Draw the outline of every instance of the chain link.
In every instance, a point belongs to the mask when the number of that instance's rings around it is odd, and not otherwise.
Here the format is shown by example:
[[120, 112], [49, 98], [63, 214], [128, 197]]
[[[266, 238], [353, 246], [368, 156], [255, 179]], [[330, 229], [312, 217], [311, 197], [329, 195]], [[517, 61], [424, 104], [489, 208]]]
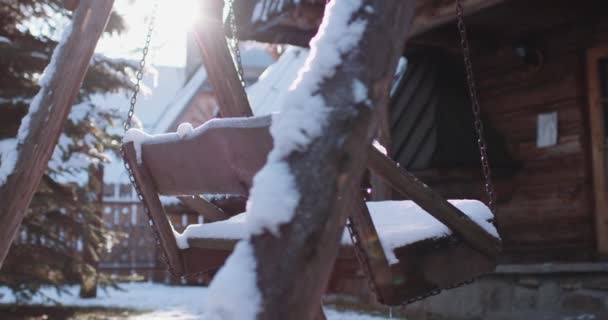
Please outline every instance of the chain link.
[[384, 304], [384, 299], [378, 290], [371, 266], [368, 258], [362, 247], [361, 242], [361, 238], [355, 226], [353, 221], [350, 217], [346, 222], [346, 227], [350, 236], [356, 258], [362, 268], [365, 277], [372, 292], [376, 297], [379, 303]]
[[481, 118], [481, 114], [477, 91], [472, 64], [470, 56], [470, 50], [464, 18], [464, 9], [461, 0], [455, 0], [457, 16], [457, 25], [460, 38], [460, 42], [462, 49], [468, 87], [474, 118], [474, 124], [477, 136], [477, 142], [480, 154], [484, 182], [484, 186], [489, 208], [496, 216], [495, 197], [494, 186], [493, 186], [489, 161], [487, 154], [487, 145], [485, 140], [484, 127]]
[[240, 44], [237, 33], [237, 27], [235, 15], [234, 4], [234, 0], [229, 0], [229, 6], [230, 4], [229, 13], [229, 24], [231, 31], [231, 38], [229, 41], [232, 54], [236, 64], [237, 70], [242, 86], [245, 86], [244, 70], [243, 69], [240, 48]]
[[125, 132], [131, 128], [132, 124], [132, 120], [139, 92], [141, 88], [141, 82], [143, 78], [145, 71], [146, 63], [146, 59], [148, 55], [156, 21], [156, 19], [158, 8], [158, 0], [155, 0], [152, 9], [146, 37], [144, 47], [142, 51], [142, 56], [139, 62], [138, 69], [136, 73], [136, 81], [131, 97], [129, 110], [125, 121], [123, 126]]

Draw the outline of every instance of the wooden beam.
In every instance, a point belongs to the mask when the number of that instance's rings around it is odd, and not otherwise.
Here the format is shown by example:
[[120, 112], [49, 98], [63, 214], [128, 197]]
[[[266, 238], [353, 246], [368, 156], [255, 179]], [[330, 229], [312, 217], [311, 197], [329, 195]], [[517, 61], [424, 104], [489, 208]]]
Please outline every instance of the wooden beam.
[[315, 318], [315, 320], [326, 320], [326, 318], [322, 305], [321, 305], [317, 314]]
[[63, 3], [64, 3], [64, 7], [68, 10], [72, 11], [76, 10], [79, 5], [80, 1], [81, 0], [64, 0]]
[[149, 214], [159, 233], [160, 240], [159, 244], [166, 255], [167, 262], [173, 274], [177, 276], [184, 274], [185, 269], [180, 251], [171, 224], [160, 200], [152, 179], [146, 166], [138, 164], [134, 144], [130, 142], [122, 146], [124, 154], [123, 159], [130, 168], [137, 186], [140, 188], [140, 192], [143, 197], [142, 202], [148, 206], [143, 210], [149, 210]]
[[[411, 38], [446, 24], [456, 21], [455, 0], [446, 1], [424, 0], [419, 2], [419, 4], [416, 9], [416, 14], [413, 21], [412, 26], [407, 36]], [[464, 10], [465, 15], [470, 15], [485, 9], [507, 2], [509, 0], [461, 0]]]
[[[388, 94], [394, 71], [404, 46], [405, 38], [393, 36], [408, 29], [414, 10], [415, 1], [364, 0], [361, 7], [368, 9], [356, 11], [348, 21], [361, 21], [364, 27], [360, 46], [343, 55], [341, 66], [319, 84], [318, 93], [330, 108], [327, 112], [327, 122], [323, 135], [312, 140], [305, 150], [294, 151], [285, 157], [300, 195], [292, 220], [280, 226], [280, 235], [276, 236], [270, 232], [254, 235], [250, 239], [257, 264], [256, 272], [262, 307], [256, 319], [313, 319], [317, 314], [321, 297], [325, 290], [338, 250], [345, 222], [350, 212], [349, 202], [354, 194], [359, 194], [360, 183], [367, 160], [368, 147], [377, 133], [377, 124], [373, 110], [386, 105], [389, 99]], [[352, 86], [353, 79], [359, 80], [369, 94], [369, 101], [358, 102], [352, 90], [342, 90]], [[338, 1], [333, 4], [338, 7], [342, 2]]]
[[369, 168], [383, 178], [397, 191], [408, 197], [434, 217], [460, 236], [475, 249], [491, 258], [496, 259], [501, 251], [501, 241], [490, 234], [484, 229], [434, 191], [405, 170], [400, 167], [393, 161], [375, 148], [371, 148], [368, 163]]
[[194, 197], [190, 196], [178, 196], [177, 198], [185, 205], [192, 210], [198, 213], [203, 215], [205, 222], [212, 222], [225, 220], [231, 217], [222, 210], [210, 202], [198, 196]]
[[105, 28], [112, 9], [113, 0], [82, 0], [77, 10], [74, 14], [71, 33], [63, 46], [58, 49], [51, 62], [56, 67], [47, 84], [43, 85], [39, 92], [40, 102], [39, 109], [32, 114], [28, 133], [23, 142], [17, 146], [18, 154], [17, 161], [12, 174], [8, 176], [6, 183], [0, 187], [0, 267], [5, 259], [11, 244], [20, 226], [54, 149], [72, 105], [77, 96], [98, 40]]
[[606, 159], [604, 117], [604, 111], [601, 102], [601, 97], [599, 67], [599, 59], [608, 57], [608, 47], [596, 48], [587, 50], [587, 80], [590, 133], [590, 143], [592, 163], [593, 191], [595, 207], [594, 209], [596, 240], [598, 254], [602, 257], [608, 257], [608, 203], [606, 183], [606, 170], [605, 163]]
[[225, 36], [224, 28], [221, 19], [223, 15], [223, 0], [209, 0], [202, 2], [206, 7], [201, 11], [205, 13], [205, 17], [201, 18], [194, 31], [197, 42], [203, 58], [203, 63], [215, 95], [217, 99], [221, 117], [251, 117], [253, 113], [249, 104], [246, 93], [242, 88], [242, 84], [232, 58]]
[[[267, 4], [263, 5], [267, 10], [267, 14], [261, 14], [267, 18], [260, 21], [250, 21], [255, 7], [259, 2], [246, 2], [237, 6], [237, 18], [241, 27], [238, 32], [241, 38], [274, 43], [288, 43], [301, 46], [306, 46], [318, 28], [323, 14], [323, 7], [326, 1], [314, 1], [302, 2], [294, 0], [283, 0], [280, 6]], [[447, 24], [452, 23], [456, 20], [455, 1], [451, 0], [438, 1], [434, 0], [418, 0], [415, 17], [411, 27], [406, 34], [409, 38], [413, 38], [424, 33]], [[461, 0], [465, 10], [465, 15], [470, 15], [509, 1], [510, 0]], [[273, 4], [277, 1], [265, 1]]]
[[[352, 200], [352, 205], [349, 218], [353, 229], [355, 229], [360, 238], [356, 239], [367, 258], [370, 270], [363, 272], [371, 272], [365, 275], [373, 278], [370, 280], [375, 284], [378, 296], [378, 301], [383, 302], [384, 298], [393, 295], [390, 291], [393, 286], [393, 275], [387, 258], [380, 242], [379, 236], [375, 227], [366, 203], [362, 197], [357, 197], [358, 193], [356, 193]], [[367, 266], [361, 265], [360, 268], [367, 268]]]

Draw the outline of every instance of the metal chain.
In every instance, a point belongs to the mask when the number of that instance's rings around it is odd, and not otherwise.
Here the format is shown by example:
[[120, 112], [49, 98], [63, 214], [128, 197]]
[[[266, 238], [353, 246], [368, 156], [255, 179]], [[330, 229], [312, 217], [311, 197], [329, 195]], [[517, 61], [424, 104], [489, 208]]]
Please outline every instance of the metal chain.
[[236, 63], [237, 71], [241, 81], [243, 88], [245, 85], [244, 71], [243, 69], [240, 48], [240, 43], [237, 34], [237, 27], [235, 15], [234, 4], [234, 0], [229, 0], [229, 6], [230, 4], [229, 13], [229, 25], [231, 29], [231, 38], [229, 42], [234, 59]]
[[461, 0], [455, 0], [457, 16], [457, 25], [460, 37], [460, 43], [462, 48], [468, 86], [474, 118], [474, 123], [477, 136], [477, 142], [480, 154], [482, 168], [484, 181], [484, 186], [489, 208], [496, 216], [495, 198], [495, 194], [491, 176], [491, 170], [487, 153], [487, 145], [485, 140], [484, 127], [481, 118], [480, 108], [477, 91], [472, 64], [470, 56], [470, 50], [464, 18], [464, 10]]
[[[146, 61], [149, 52], [152, 36], [153, 35], [158, 7], [158, 0], [156, 0], [153, 5], [151, 15], [141, 59], [136, 74], [136, 83], [134, 87], [130, 101], [130, 107], [123, 127], [124, 127], [125, 134], [131, 127], [138, 95], [141, 88], [141, 83], [145, 71]], [[147, 216], [149, 225], [152, 231], [155, 241], [157, 247], [161, 253], [160, 258], [167, 267], [171, 275], [176, 278], [180, 276], [175, 271], [170, 264], [165, 251], [161, 244], [161, 240], [160, 233], [155, 224], [152, 218], [151, 213], [149, 208], [144, 200], [144, 196], [135, 180], [132, 170], [127, 162], [123, 161], [126, 170], [128, 174], [129, 179], [135, 190], [138, 198], [144, 207], [144, 211]], [[125, 152], [123, 148], [120, 149], [121, 156], [125, 159]]]
[[131, 128], [132, 124], [132, 120], [139, 92], [141, 88], [141, 83], [145, 71], [146, 61], [149, 51], [151, 41], [155, 26], [158, 7], [158, 0], [155, 0], [153, 6], [151, 13], [151, 17], [148, 26], [147, 35], [146, 35], [144, 47], [142, 51], [142, 56], [139, 62], [138, 69], [136, 73], [136, 83], [133, 89], [130, 101], [130, 107], [125, 121], [123, 126], [125, 132]]
[[349, 218], [346, 223], [346, 228], [349, 233], [351, 241], [353, 245], [355, 256], [359, 264], [362, 268], [365, 277], [372, 292], [376, 297], [379, 303], [384, 304], [384, 299], [379, 292], [374, 278], [372, 269], [368, 257], [364, 251], [361, 242], [361, 238], [354, 225], [353, 219]]

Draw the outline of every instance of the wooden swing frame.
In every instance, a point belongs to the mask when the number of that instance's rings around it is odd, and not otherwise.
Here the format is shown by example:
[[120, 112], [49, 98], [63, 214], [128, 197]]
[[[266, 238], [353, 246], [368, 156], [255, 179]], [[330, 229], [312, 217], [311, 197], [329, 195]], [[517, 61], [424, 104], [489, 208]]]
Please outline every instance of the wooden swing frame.
[[[445, 276], [441, 279], [432, 279], [432, 273], [424, 273], [440, 261], [441, 265], [458, 255], [471, 257], [480, 256], [480, 263], [466, 266], [468, 272], [478, 274], [493, 271], [502, 243], [459, 210], [375, 148], [370, 146], [368, 168], [391, 187], [402, 195], [412, 200], [449, 228], [469, 246], [445, 246], [437, 252], [427, 254], [419, 249], [396, 249], [401, 261], [408, 261], [408, 265], [401, 264], [397, 267], [390, 266], [379, 241], [361, 241], [363, 253], [367, 256], [374, 282], [383, 303], [390, 305], [396, 305], [413, 296], [404, 295], [406, 284], [410, 292], [420, 295], [426, 291], [449, 287], [471, 279]], [[238, 158], [247, 159], [247, 162], [231, 163], [228, 156], [221, 162], [228, 167], [239, 168], [239, 177], [231, 182], [211, 178], [212, 182], [203, 182], [204, 178], [196, 175], [179, 178], [173, 175], [170, 183], [175, 187], [181, 184], [185, 188], [166, 188], [165, 183], [153, 177], [163, 176], [161, 167], [168, 164], [166, 155], [184, 152], [203, 153], [207, 150], [194, 150], [196, 146], [213, 144], [208, 136], [198, 136], [199, 141], [177, 142], [160, 146], [142, 144], [143, 164], [138, 164], [134, 144], [128, 143], [123, 146], [124, 159], [133, 173], [136, 184], [139, 188], [152, 220], [159, 230], [160, 243], [171, 269], [178, 275], [185, 275], [219, 267], [227, 255], [221, 253], [232, 249], [236, 241], [215, 239], [191, 240], [189, 249], [180, 250], [173, 234], [171, 225], [159, 199], [158, 194], [201, 194], [207, 190], [192, 188], [196, 183], [207, 186], [214, 185], [225, 188], [212, 193], [237, 193], [247, 197], [253, 174], [259, 170], [272, 146], [272, 139], [267, 131], [254, 133], [251, 129], [240, 129], [223, 128], [210, 135], [223, 136], [224, 149], [241, 149], [255, 145], [254, 149], [244, 150]], [[200, 27], [195, 30], [197, 40], [210, 81], [219, 102], [222, 117], [250, 117], [253, 113], [230, 55], [226, 41], [221, 20], [207, 18], [204, 33]], [[352, 202], [351, 220], [358, 233], [366, 239], [378, 239], [378, 235], [362, 196]], [[419, 281], [396, 284], [394, 280], [397, 274], [403, 272], [415, 272]], [[218, 1], [214, 1], [215, 6], [208, 6], [212, 17], [220, 17], [223, 6]], [[200, 207], [213, 208], [212, 204], [201, 198], [197, 198]], [[195, 164], [184, 165], [184, 172], [196, 171]], [[257, 136], [259, 140], [246, 142], [240, 141], [250, 139]], [[352, 252], [344, 255], [352, 259]], [[225, 189], [226, 184], [233, 187]], [[195, 154], [192, 158], [199, 159]]]

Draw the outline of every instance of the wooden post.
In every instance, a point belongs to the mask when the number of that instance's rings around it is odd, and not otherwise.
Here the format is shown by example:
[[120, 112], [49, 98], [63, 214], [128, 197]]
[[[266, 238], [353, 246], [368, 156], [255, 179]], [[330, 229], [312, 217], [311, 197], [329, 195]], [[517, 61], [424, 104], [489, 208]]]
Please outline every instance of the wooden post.
[[9, 175], [5, 184], [0, 187], [0, 268], [6, 257], [11, 244], [19, 228], [48, 163], [73, 103], [78, 93], [98, 40], [105, 28], [113, 5], [114, 0], [81, 0], [78, 8], [74, 14], [71, 33], [65, 44], [55, 56], [52, 62], [57, 67], [46, 85], [40, 89], [40, 108], [32, 116], [28, 133], [23, 143], [19, 144], [17, 161], [13, 174]]
[[200, 20], [194, 30], [198, 45], [203, 57], [203, 63], [219, 106], [221, 117], [249, 117], [253, 115], [252, 111], [245, 92], [242, 88], [242, 84], [237, 71], [234, 65], [230, 51], [228, 47], [221, 18], [223, 15], [223, 0], [209, 0], [201, 2], [206, 6], [202, 11], [205, 12], [205, 18]]
[[[257, 282], [261, 295], [261, 310], [256, 319], [311, 319], [315, 318], [335, 260], [353, 194], [360, 195], [359, 186], [367, 160], [369, 147], [378, 130], [373, 111], [387, 104], [389, 89], [396, 64], [402, 52], [406, 34], [414, 11], [415, 1], [363, 0], [362, 10], [356, 11], [348, 21], [363, 20], [365, 25], [360, 45], [343, 56], [341, 67], [336, 69], [334, 75], [322, 80], [319, 86], [319, 93], [331, 108], [327, 115], [327, 127], [322, 136], [315, 139], [304, 150], [296, 151], [285, 157], [300, 194], [293, 219], [289, 222], [281, 225], [279, 237], [267, 232], [250, 238], [257, 263]], [[368, 91], [369, 101], [358, 104], [351, 89], [353, 79], [359, 80]]]
[[608, 47], [588, 49], [587, 56], [587, 74], [589, 118], [590, 143], [592, 167], [594, 202], [595, 230], [598, 255], [603, 258], [608, 256], [608, 191], [606, 187], [606, 170], [605, 162], [606, 158], [604, 118], [604, 111], [600, 101], [601, 97], [599, 67], [599, 59], [608, 56]]

